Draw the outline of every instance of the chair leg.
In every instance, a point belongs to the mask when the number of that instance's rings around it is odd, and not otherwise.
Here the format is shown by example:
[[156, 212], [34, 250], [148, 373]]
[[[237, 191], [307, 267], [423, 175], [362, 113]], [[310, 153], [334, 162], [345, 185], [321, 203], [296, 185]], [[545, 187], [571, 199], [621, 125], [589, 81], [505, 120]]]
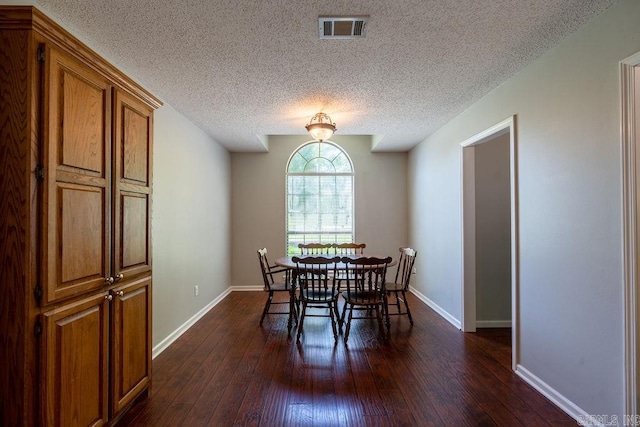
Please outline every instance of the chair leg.
[[340, 314], [338, 304], [338, 300], [336, 299], [333, 303], [333, 307], [336, 319], [338, 324], [339, 333], [342, 334], [342, 329], [343, 323], [342, 318]]
[[298, 320], [299, 304], [298, 299], [294, 292], [294, 294], [290, 296], [290, 315], [293, 315], [293, 318], [297, 326], [298, 324]]
[[334, 340], [337, 344], [338, 338], [337, 328], [336, 325], [335, 309], [333, 306], [334, 303], [329, 302], [329, 313], [331, 320], [334, 337]]
[[[349, 316], [347, 322], [344, 339], [345, 345], [346, 345], [348, 340], [351, 324], [353, 312], [353, 306], [351, 306], [349, 310]], [[346, 311], [346, 307], [345, 305], [345, 309]], [[344, 314], [343, 312], [343, 316], [344, 318]]]
[[269, 294], [264, 307], [260, 322], [260, 325], [262, 325], [265, 317], [268, 312], [272, 301], [273, 295], [273, 291], [269, 291]]
[[385, 319], [386, 326], [387, 328], [387, 332], [390, 332], [390, 319], [389, 315], [388, 298], [386, 292], [383, 296], [383, 301], [382, 308]]
[[294, 314], [295, 316], [295, 321], [297, 326], [298, 322], [298, 319], [296, 305], [296, 298], [294, 293], [290, 291], [289, 306], [289, 313], [287, 323], [288, 334], [289, 338], [291, 335], [291, 331], [293, 324]]
[[[376, 315], [376, 316], [381, 334], [384, 335], [383, 316], [381, 310], [384, 311], [384, 308], [378, 305], [375, 305]], [[387, 327], [389, 330], [390, 325], [388, 323]], [[387, 318], [388, 320], [388, 315]]]
[[307, 301], [303, 299], [302, 304], [302, 309], [300, 319], [298, 326], [297, 339], [299, 342], [303, 329], [303, 325], [305, 317], [307, 305]]
[[411, 314], [408, 303], [405, 291], [403, 289], [402, 292], [402, 296], [405, 306], [408, 317], [411, 325], [413, 325], [412, 315]]
[[347, 305], [346, 300], [343, 307], [342, 313], [340, 317], [340, 321], [341, 325], [344, 325], [345, 317], [347, 309]]

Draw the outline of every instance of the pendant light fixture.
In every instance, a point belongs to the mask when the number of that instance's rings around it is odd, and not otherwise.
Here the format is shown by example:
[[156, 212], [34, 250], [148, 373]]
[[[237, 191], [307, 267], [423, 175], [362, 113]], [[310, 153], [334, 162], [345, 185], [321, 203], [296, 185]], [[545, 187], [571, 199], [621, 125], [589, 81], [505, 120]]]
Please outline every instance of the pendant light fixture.
[[323, 113], [317, 113], [312, 117], [310, 121], [305, 127], [311, 136], [316, 140], [321, 142], [328, 139], [333, 135], [336, 130], [335, 124], [327, 114]]

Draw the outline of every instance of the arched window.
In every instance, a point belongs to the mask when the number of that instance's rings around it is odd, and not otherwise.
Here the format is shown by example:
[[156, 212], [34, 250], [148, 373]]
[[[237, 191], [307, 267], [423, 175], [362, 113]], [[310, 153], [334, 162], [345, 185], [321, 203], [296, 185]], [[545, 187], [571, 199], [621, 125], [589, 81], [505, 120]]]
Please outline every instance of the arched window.
[[290, 158], [287, 167], [287, 254], [299, 253], [298, 243], [345, 243], [354, 241], [354, 175], [351, 161], [346, 153], [338, 146], [328, 141], [320, 142], [314, 141], [305, 144], [296, 150]]

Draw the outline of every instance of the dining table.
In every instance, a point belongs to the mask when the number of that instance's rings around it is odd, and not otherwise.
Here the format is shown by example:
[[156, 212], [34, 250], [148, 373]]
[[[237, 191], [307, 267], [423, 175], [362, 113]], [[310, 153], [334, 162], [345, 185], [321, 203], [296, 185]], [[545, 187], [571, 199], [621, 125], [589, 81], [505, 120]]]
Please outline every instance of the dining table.
[[[348, 258], [353, 259], [374, 257], [383, 259], [388, 256], [365, 254], [325, 254], [305, 255], [297, 254], [295, 255], [285, 256], [275, 259], [275, 265], [292, 270], [290, 288], [290, 302], [288, 322], [288, 333], [290, 334], [293, 324], [293, 316], [295, 312], [295, 306], [297, 283], [295, 271], [297, 264], [293, 261], [293, 257], [320, 257], [329, 258], [340, 257], [341, 259]], [[335, 271], [346, 271], [348, 267], [347, 263], [341, 261], [335, 264]], [[387, 264], [387, 267], [396, 265], [397, 261], [391, 257], [392, 258], [391, 262]], [[334, 265], [330, 264], [329, 269], [334, 270]]]

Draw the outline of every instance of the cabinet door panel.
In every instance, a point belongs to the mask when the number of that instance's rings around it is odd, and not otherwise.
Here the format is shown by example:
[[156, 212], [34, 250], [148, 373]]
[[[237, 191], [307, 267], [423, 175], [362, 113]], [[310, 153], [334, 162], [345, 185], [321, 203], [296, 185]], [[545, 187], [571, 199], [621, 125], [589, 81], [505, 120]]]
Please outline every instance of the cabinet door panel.
[[142, 391], [149, 385], [151, 373], [151, 277], [146, 277], [115, 289], [115, 297], [112, 304], [111, 331], [112, 340], [111, 355], [111, 374], [112, 390], [111, 403], [112, 416], [124, 408]]
[[62, 95], [59, 100], [61, 113], [60, 122], [62, 139], [58, 142], [62, 143], [60, 151], [61, 156], [60, 165], [76, 167], [103, 176], [105, 171], [104, 154], [106, 104], [106, 94], [104, 88], [93, 84], [71, 70], [61, 67], [59, 71], [61, 75], [60, 79], [63, 86]]
[[111, 127], [106, 123], [111, 113], [111, 87], [105, 78], [69, 55], [49, 46], [46, 51], [44, 73], [44, 128], [43, 163], [45, 167], [45, 182], [43, 186], [43, 231], [42, 257], [45, 261], [42, 271], [43, 297], [46, 304], [101, 288], [106, 277], [110, 276], [111, 240]]
[[46, 269], [49, 280], [46, 285], [45, 301], [49, 302], [68, 297], [84, 292], [101, 288], [104, 284], [104, 279], [108, 274], [109, 247], [106, 238], [109, 219], [105, 213], [108, 195], [104, 188], [62, 183], [58, 183], [56, 195], [53, 199], [55, 216], [51, 217], [49, 244], [49, 262]]
[[149, 116], [149, 111], [137, 111], [127, 104], [121, 104], [123, 125], [122, 133], [122, 179], [133, 181], [146, 186], [148, 183], [148, 163], [150, 151], [149, 148], [150, 139]]
[[114, 246], [115, 274], [122, 274], [126, 277], [150, 271], [151, 267], [151, 190], [152, 168], [152, 109], [126, 92], [114, 90], [114, 178]]
[[105, 248], [104, 235], [105, 219], [103, 214], [104, 196], [104, 191], [99, 188], [73, 186], [62, 183], [59, 187], [59, 198], [61, 202], [59, 223], [60, 247], [61, 253], [59, 258], [60, 262], [61, 278], [59, 288], [63, 288], [66, 283], [80, 279], [98, 276], [98, 280], [105, 270], [102, 264]]
[[149, 250], [147, 245], [149, 241], [147, 233], [148, 229], [148, 195], [144, 194], [128, 193], [121, 192], [121, 242], [127, 242], [122, 247], [121, 253], [122, 255], [121, 265], [123, 269], [140, 265], [146, 266], [148, 263]]
[[49, 47], [45, 67], [45, 119], [47, 123], [45, 130], [49, 144], [46, 144], [48, 151], [49, 165], [59, 172], [70, 171], [108, 180], [111, 160], [110, 143], [111, 132], [108, 123], [108, 116], [110, 105], [111, 87], [106, 79], [72, 57], [54, 48]]
[[108, 345], [108, 302], [105, 298], [106, 293], [101, 293], [93, 296], [48, 312], [43, 315], [43, 344], [42, 348], [44, 399], [46, 426], [98, 426], [106, 424], [108, 415], [107, 407], [108, 387], [107, 365]]

